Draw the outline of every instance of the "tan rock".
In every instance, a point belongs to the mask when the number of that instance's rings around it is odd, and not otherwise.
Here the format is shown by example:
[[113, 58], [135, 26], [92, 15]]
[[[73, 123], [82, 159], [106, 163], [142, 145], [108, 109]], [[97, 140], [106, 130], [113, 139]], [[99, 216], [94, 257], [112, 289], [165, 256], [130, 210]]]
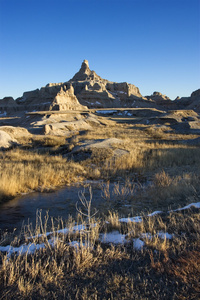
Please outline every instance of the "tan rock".
[[2, 130], [0, 130], [0, 148], [7, 148], [11, 147], [14, 143], [17, 143], [17, 140], [16, 140], [9, 135], [9, 134]]

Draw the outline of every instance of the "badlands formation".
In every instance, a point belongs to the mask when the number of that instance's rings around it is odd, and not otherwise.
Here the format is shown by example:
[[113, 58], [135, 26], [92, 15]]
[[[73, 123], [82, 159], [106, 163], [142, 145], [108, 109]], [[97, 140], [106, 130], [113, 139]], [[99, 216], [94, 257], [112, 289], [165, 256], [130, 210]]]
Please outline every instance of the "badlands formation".
[[139, 90], [135, 85], [124, 82], [120, 83], [112, 82], [102, 78], [93, 71], [90, 70], [88, 61], [84, 60], [79, 71], [69, 81], [62, 83], [49, 83], [44, 87], [32, 91], [24, 92], [23, 96], [15, 100], [11, 97], [6, 97], [0, 100], [0, 122], [1, 130], [9, 134], [12, 127], [12, 133], [8, 143], [8, 136], [4, 138], [6, 142], [3, 142], [3, 135], [1, 132], [1, 147], [6, 147], [10, 146], [13, 138], [13, 143], [16, 143], [17, 136], [24, 128], [23, 135], [38, 134], [66, 136], [67, 137], [83, 130], [89, 130], [95, 126], [106, 124], [102, 117], [107, 117], [107, 121], [112, 120], [132, 122], [134, 124], [141, 124], [161, 128], [166, 131], [175, 131], [179, 133], [191, 133], [200, 134], [200, 128], [199, 116], [200, 108], [200, 89], [192, 93], [190, 97], [177, 98], [173, 101], [159, 92], [155, 92], [149, 96], [142, 96]]

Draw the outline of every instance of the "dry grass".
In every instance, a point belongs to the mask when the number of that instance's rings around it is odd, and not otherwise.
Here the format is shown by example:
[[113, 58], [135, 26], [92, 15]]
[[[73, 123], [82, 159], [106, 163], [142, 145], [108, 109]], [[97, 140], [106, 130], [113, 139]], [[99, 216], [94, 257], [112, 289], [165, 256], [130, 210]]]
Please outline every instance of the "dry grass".
[[[72, 138], [70, 143], [63, 138], [57, 137], [30, 137], [22, 143], [27, 150], [15, 149], [0, 153], [0, 176], [1, 182], [0, 199], [13, 196], [18, 193], [36, 189], [42, 190], [69, 183], [86, 178], [107, 180], [102, 186], [102, 193], [107, 211], [105, 219], [89, 214], [83, 209], [76, 221], [70, 219], [66, 223], [61, 220], [55, 221], [47, 219], [43, 222], [39, 214], [34, 231], [30, 226], [26, 226], [22, 235], [12, 240], [12, 245], [44, 243], [44, 247], [31, 254], [8, 256], [2, 252], [0, 259], [0, 299], [160, 299], [198, 299], [200, 291], [199, 277], [200, 273], [199, 266], [200, 215], [198, 209], [192, 208], [187, 211], [164, 213], [150, 217], [144, 215], [141, 222], [136, 223], [132, 222], [125, 223], [119, 222], [120, 211], [112, 208], [129, 204], [127, 210], [131, 213], [130, 206], [133, 207], [138, 202], [146, 208], [146, 201], [153, 201], [158, 209], [173, 207], [177, 208], [180, 204], [184, 205], [198, 200], [200, 181], [199, 171], [200, 163], [200, 147], [183, 146], [177, 141], [186, 137], [172, 133], [166, 133], [161, 129], [157, 131], [144, 125], [136, 126], [124, 124], [118, 124], [106, 121], [102, 126]], [[124, 140], [119, 147], [128, 151], [127, 155], [113, 158], [113, 150], [101, 149], [92, 151], [91, 155], [79, 162], [68, 161], [60, 155], [54, 155], [64, 148], [69, 152], [84, 139], [102, 139], [114, 137]], [[102, 244], [98, 239], [100, 233], [111, 232], [115, 229], [126, 236], [126, 244], [115, 246]], [[133, 240], [138, 238], [146, 244], [140, 252], [133, 247]], [[82, 224], [86, 226], [80, 231], [74, 231], [74, 226]], [[172, 239], [160, 236], [159, 232], [172, 234]], [[115, 180], [113, 189], [109, 188], [113, 180]], [[67, 233], [61, 230], [66, 227], [69, 229]], [[79, 241], [74, 247], [70, 242]], [[46, 235], [46, 231], [52, 231], [51, 235]], [[40, 153], [34, 150], [42, 148]], [[2, 243], [6, 244], [6, 235]]]
[[[44, 243], [44, 247], [30, 254], [8, 256], [2, 253], [0, 260], [0, 281], [1, 299], [35, 299], [39, 298], [52, 299], [132, 299], [133, 294], [135, 299], [197, 299], [199, 291], [199, 255], [200, 221], [199, 212], [188, 211], [184, 213], [174, 213], [146, 218], [140, 223], [121, 224], [121, 229], [127, 236], [127, 243], [123, 246], [103, 245], [98, 241], [99, 231], [105, 231], [104, 220], [90, 220], [100, 225], [96, 227], [92, 226], [77, 232], [72, 231], [75, 223], [69, 220], [67, 224], [69, 231], [64, 233], [65, 223], [61, 220], [55, 224], [51, 219], [51, 235], [46, 235], [48, 228], [48, 215], [43, 223], [39, 213], [37, 225], [34, 232], [28, 225], [25, 230], [25, 235], [20, 237], [22, 243], [33, 244]], [[116, 225], [119, 229], [118, 214], [109, 212], [110, 230], [116, 230]], [[141, 251], [134, 250], [132, 240], [138, 236], [145, 242], [145, 248]], [[160, 238], [155, 234], [161, 231], [173, 233], [174, 237], [170, 240]], [[79, 215], [78, 223], [81, 220], [86, 228], [88, 223], [88, 218], [84, 219]], [[15, 239], [12, 244], [16, 246], [21, 243]], [[70, 245], [71, 241], [78, 241], [75, 247]], [[144, 233], [151, 234], [150, 238], [144, 237]]]
[[73, 162], [69, 162], [65, 159], [60, 156], [55, 156], [43, 155], [36, 153], [28, 151], [16, 149], [9, 151], [0, 153], [1, 158], [0, 165], [0, 178], [1, 182], [0, 193], [0, 199], [3, 200], [10, 197], [14, 196], [19, 193], [26, 192], [33, 190], [43, 190], [70, 183], [80, 181], [84, 178], [85, 173], [84, 169], [80, 165]]

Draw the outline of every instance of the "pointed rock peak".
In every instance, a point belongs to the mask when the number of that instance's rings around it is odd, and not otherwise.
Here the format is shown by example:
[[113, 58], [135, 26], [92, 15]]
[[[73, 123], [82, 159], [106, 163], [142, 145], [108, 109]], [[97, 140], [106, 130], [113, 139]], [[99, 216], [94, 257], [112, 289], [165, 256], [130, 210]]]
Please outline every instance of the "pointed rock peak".
[[88, 60], [84, 60], [82, 63], [80, 70], [78, 71], [70, 81], [81, 81], [90, 80], [101, 79], [95, 72], [90, 70], [89, 65], [89, 64]]
[[89, 63], [88, 60], [84, 60], [81, 66], [81, 68], [79, 72], [86, 73], [91, 72], [89, 67]]
[[82, 66], [87, 66], [89, 69], [89, 64], [88, 60], [84, 60], [82, 64]]

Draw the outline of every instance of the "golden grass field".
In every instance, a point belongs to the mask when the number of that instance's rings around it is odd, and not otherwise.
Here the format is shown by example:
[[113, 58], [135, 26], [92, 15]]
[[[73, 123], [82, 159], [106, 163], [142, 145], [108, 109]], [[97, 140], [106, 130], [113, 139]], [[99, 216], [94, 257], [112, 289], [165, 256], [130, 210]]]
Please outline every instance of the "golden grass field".
[[[105, 124], [84, 133], [75, 135], [68, 139], [63, 137], [35, 135], [20, 140], [20, 145], [12, 149], [0, 152], [0, 201], [4, 202], [20, 193], [34, 190], [41, 191], [49, 190], [75, 182], [80, 182], [86, 179], [104, 180], [105, 184], [102, 191], [106, 204], [103, 211], [92, 217], [93, 207], [87, 207], [85, 215], [80, 212], [75, 220], [60, 220], [56, 222], [49, 219], [42, 220], [41, 215], [37, 215], [38, 221], [35, 229], [25, 225], [24, 231], [20, 236], [2, 235], [0, 246], [6, 245], [8, 241], [14, 248], [22, 244], [33, 245], [44, 243], [44, 247], [31, 254], [13, 254], [9, 256], [3, 252], [0, 255], [0, 299], [159, 299], [199, 299], [200, 291], [200, 217], [198, 208], [193, 208], [182, 211], [170, 212], [148, 217], [144, 215], [139, 223], [130, 222], [126, 223], [119, 222], [121, 215], [120, 202], [129, 197], [130, 206], [137, 201], [144, 202], [151, 198], [160, 210], [164, 207], [178, 208], [193, 202], [199, 202], [200, 178], [200, 146], [190, 146], [181, 142], [185, 139], [192, 139], [198, 136], [172, 133], [166, 133], [151, 126], [141, 126], [104, 120]], [[120, 157], [113, 158], [113, 149], [95, 149], [84, 159], [79, 160], [72, 156], [67, 158], [64, 154], [69, 153], [84, 140], [106, 139], [113, 137], [121, 139], [120, 149], [127, 150], [127, 154]], [[117, 245], [101, 243], [99, 236], [114, 230], [126, 236], [126, 243]], [[109, 199], [114, 196], [109, 194], [109, 185], [111, 181], [115, 183], [114, 193], [119, 201], [119, 211], [109, 205]], [[146, 246], [138, 252], [133, 245], [133, 239], [141, 238]], [[172, 239], [160, 238], [157, 232], [167, 232], [173, 235]], [[80, 224], [85, 226], [85, 230], [74, 232], [73, 226]], [[89, 201], [82, 196], [83, 203], [92, 205], [92, 196]], [[70, 229], [65, 235], [60, 230], [66, 227]], [[137, 193], [132, 192], [136, 183], [139, 188]], [[79, 241], [76, 247], [72, 246], [72, 241]], [[118, 182], [124, 182], [123, 189], [119, 186]], [[46, 235], [47, 231], [51, 231], [51, 235]], [[51, 230], [46, 224], [51, 224]], [[128, 207], [127, 214], [131, 211]], [[145, 186], [148, 182], [152, 183]]]

